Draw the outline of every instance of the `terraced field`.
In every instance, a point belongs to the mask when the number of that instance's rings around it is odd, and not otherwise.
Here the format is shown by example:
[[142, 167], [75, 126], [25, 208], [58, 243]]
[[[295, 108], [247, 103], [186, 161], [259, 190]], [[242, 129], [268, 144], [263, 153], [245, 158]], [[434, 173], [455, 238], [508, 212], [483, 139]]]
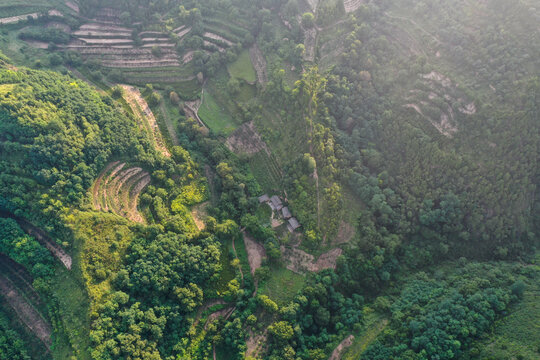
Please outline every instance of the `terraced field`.
[[25, 269], [5, 256], [0, 254], [0, 305], [5, 304], [10, 307], [22, 324], [24, 324], [37, 338], [44, 348], [45, 352], [48, 352], [52, 344], [51, 337], [51, 327], [44, 314], [47, 314], [47, 310], [39, 295], [32, 287], [32, 279], [25, 270]]
[[141, 223], [145, 221], [142, 216], [137, 209], [139, 195], [150, 182], [150, 175], [140, 167], [129, 167], [123, 162], [116, 161], [107, 165], [94, 184], [92, 191], [94, 209], [102, 211], [109, 211], [133, 221]]

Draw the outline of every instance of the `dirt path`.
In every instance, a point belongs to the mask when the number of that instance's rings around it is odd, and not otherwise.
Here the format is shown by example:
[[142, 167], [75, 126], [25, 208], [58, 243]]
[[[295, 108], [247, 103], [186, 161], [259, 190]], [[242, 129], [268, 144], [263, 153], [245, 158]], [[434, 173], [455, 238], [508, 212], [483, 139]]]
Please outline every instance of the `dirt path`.
[[188, 117], [192, 117], [198, 121], [200, 125], [208, 130], [208, 128], [200, 118], [198, 115], [198, 112], [200, 107], [203, 102], [204, 98], [204, 84], [203, 87], [201, 91], [201, 98], [194, 101], [188, 101], [184, 102], [184, 111]]
[[268, 82], [267, 69], [267, 64], [263, 54], [260, 49], [255, 42], [254, 45], [249, 49], [249, 53], [251, 58], [252, 63], [256, 71], [258, 82], [263, 86]]
[[383, 319], [378, 321], [367, 328], [364, 332], [361, 337], [360, 337], [354, 341], [354, 346], [350, 349], [354, 349], [354, 354], [346, 354], [349, 356], [350, 355], [354, 356], [354, 358], [358, 359], [362, 353], [366, 350], [371, 343], [373, 343], [382, 331], [386, 328], [389, 323], [389, 319]]
[[320, 196], [319, 179], [317, 169], [317, 167], [315, 167], [314, 171], [313, 176], [316, 182], [317, 202], [317, 226], [320, 230]]
[[170, 152], [167, 150], [156, 119], [150, 108], [138, 89], [132, 86], [126, 85], [120, 85], [125, 91], [125, 99], [132, 109], [134, 113], [143, 123], [149, 126], [154, 143], [157, 150], [167, 157], [171, 156]]
[[351, 346], [354, 340], [354, 335], [350, 335], [345, 339], [335, 348], [330, 357], [329, 360], [340, 360], [341, 358], [342, 352], [347, 348]]
[[51, 338], [52, 330], [50, 326], [32, 306], [26, 300], [21, 294], [19, 294], [15, 288], [5, 276], [0, 274], [0, 290], [2, 295], [13, 309], [19, 318], [42, 342], [49, 351], [52, 343]]

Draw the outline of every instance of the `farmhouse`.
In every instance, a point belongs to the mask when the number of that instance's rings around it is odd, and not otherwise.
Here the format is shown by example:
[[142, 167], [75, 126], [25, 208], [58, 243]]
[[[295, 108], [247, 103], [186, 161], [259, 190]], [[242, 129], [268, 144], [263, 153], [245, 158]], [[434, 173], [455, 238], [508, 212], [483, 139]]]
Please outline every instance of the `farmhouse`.
[[296, 218], [292, 217], [288, 220], [288, 224], [287, 227], [290, 232], [293, 232], [301, 226], [299, 222], [298, 222]]
[[282, 212], [283, 218], [287, 220], [292, 217], [292, 216], [288, 208], [288, 206], [287, 208], [286, 206], [282, 208]]
[[270, 199], [270, 203], [269, 204], [273, 210], [278, 211], [282, 209], [283, 207], [282, 201], [281, 200], [277, 195], [273, 195]]
[[290, 232], [293, 232], [302, 225], [293, 217], [287, 205], [285, 207], [280, 197], [276, 195], [270, 197], [266, 194], [259, 196], [258, 199], [260, 204], [265, 203], [269, 205], [273, 212], [272, 216], [273, 222], [277, 224], [272, 226], [276, 227], [282, 224], [282, 222], [278, 221], [274, 218], [274, 212], [277, 213], [278, 218], [281, 218], [287, 221], [287, 227]]

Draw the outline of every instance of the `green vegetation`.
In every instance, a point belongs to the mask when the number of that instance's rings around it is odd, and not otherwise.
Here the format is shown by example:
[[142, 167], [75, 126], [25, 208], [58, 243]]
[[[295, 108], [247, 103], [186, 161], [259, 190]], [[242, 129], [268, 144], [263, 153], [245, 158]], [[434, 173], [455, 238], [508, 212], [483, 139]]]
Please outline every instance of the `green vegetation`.
[[236, 61], [228, 65], [228, 70], [231, 76], [235, 78], [243, 80], [250, 84], [255, 83], [256, 79], [256, 75], [251, 60], [249, 53], [246, 49], [240, 53]]
[[[0, 26], [0, 47], [11, 60], [0, 55], [0, 212], [0, 257], [19, 263], [0, 263], [0, 269], [17, 291], [52, 326], [52, 359], [208, 359], [325, 360], [351, 333], [356, 339], [341, 354], [343, 359], [538, 359], [538, 258], [540, 219], [539, 165], [540, 109], [538, 4], [533, 1], [390, 0], [382, 2], [328, 0], [320, 2], [293, 0], [268, 1], [232, 0], [148, 1], [80, 0], [80, 15], [61, 0], [31, 2], [0, 0], [1, 17], [40, 12], [42, 17]], [[39, 357], [42, 344], [8, 308], [0, 313], [0, 358]], [[272, 229], [269, 219], [283, 217], [256, 199], [263, 194], [278, 194], [302, 226], [291, 234], [285, 223]], [[52, 256], [43, 239], [20, 224], [27, 219], [74, 260], [69, 270]], [[150, 108], [134, 112], [120, 90], [123, 83], [139, 86]], [[191, 101], [202, 99], [198, 114], [206, 126], [192, 118]], [[193, 219], [192, 210], [204, 202], [204, 216]], [[150, 109], [156, 118], [157, 128], [146, 119]], [[243, 234], [257, 241], [246, 249]], [[29, 272], [22, 279], [14, 273], [23, 267]], [[316, 270], [298, 274], [286, 268]], [[55, 8], [64, 16], [43, 14]]]
[[203, 101], [199, 109], [198, 115], [205, 124], [214, 132], [218, 134], [228, 135], [236, 129], [237, 124], [222, 106], [220, 106], [209, 92], [204, 92]]
[[0, 357], [5, 359], [24, 360], [30, 359], [30, 358], [27, 352], [27, 346], [20, 336], [16, 331], [12, 330], [7, 317], [0, 309]]
[[271, 277], [259, 285], [259, 289], [258, 293], [261, 294], [266, 295], [280, 306], [285, 305], [294, 298], [299, 291], [303, 288], [305, 281], [305, 276], [297, 274], [283, 267], [272, 267], [270, 271]]

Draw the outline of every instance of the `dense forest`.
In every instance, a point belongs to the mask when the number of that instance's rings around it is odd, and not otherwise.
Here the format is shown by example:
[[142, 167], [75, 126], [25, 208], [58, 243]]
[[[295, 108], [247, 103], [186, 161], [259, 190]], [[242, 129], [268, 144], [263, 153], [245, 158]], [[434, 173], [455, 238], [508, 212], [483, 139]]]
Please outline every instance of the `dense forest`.
[[268, 0], [44, 1], [33, 3], [0, 0], [0, 359], [252, 359], [285, 360], [368, 359], [536, 359], [540, 356], [538, 294], [539, 287], [540, 181], [540, 3], [536, 0], [439, 1]]

